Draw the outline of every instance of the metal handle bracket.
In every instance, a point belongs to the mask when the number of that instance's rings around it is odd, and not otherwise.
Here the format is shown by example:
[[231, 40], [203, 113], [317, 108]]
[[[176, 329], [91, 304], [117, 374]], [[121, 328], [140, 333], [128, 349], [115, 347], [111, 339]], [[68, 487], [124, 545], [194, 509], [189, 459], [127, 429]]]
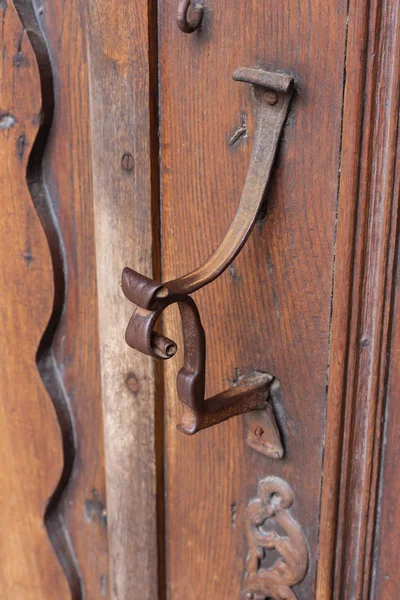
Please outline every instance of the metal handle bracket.
[[[169, 359], [176, 353], [177, 348], [174, 342], [154, 331], [155, 323], [165, 308], [174, 303], [178, 303], [181, 315], [184, 341], [184, 364], [177, 376], [177, 392], [184, 409], [182, 418], [178, 428], [185, 433], [192, 434], [235, 416], [252, 411], [263, 411], [263, 438], [256, 448], [264, 454], [278, 458], [282, 456], [283, 451], [272, 411], [267, 409], [271, 377], [263, 372], [242, 380], [238, 386], [227, 390], [209, 399], [204, 399], [206, 351], [205, 336], [196, 304], [189, 295], [213, 281], [227, 269], [245, 244], [255, 224], [270, 177], [279, 141], [288, 112], [293, 92], [293, 79], [286, 74], [272, 73], [260, 69], [240, 68], [233, 73], [234, 80], [252, 84], [258, 106], [257, 122], [251, 159], [237, 212], [222, 242], [212, 255], [200, 266], [188, 274], [163, 284], [144, 276], [129, 268], [124, 269], [122, 277], [122, 288], [125, 295], [136, 306], [126, 332], [126, 341], [132, 347], [154, 358]], [[251, 445], [255, 448], [254, 439]]]

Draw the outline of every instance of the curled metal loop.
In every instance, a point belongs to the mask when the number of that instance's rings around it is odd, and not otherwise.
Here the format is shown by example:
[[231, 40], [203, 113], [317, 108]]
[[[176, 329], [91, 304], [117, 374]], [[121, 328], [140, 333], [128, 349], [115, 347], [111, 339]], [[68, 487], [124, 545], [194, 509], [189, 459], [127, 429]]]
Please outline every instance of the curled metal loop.
[[250, 436], [246, 439], [247, 443], [261, 453], [271, 458], [283, 458], [283, 449], [280, 436], [269, 400], [270, 388], [273, 378], [266, 373], [256, 373], [243, 379], [234, 387], [228, 389], [210, 398], [205, 398], [206, 352], [206, 340], [198, 309], [193, 299], [188, 295], [182, 294], [176, 297], [170, 296], [159, 297], [152, 309], [143, 308], [140, 304], [144, 304], [152, 295], [155, 290], [163, 290], [161, 284], [125, 267], [122, 278], [122, 288], [126, 297], [134, 302], [138, 303], [126, 331], [126, 342], [132, 347], [154, 358], [168, 359], [175, 355], [177, 347], [174, 341], [156, 332], [155, 326], [164, 309], [177, 301], [181, 317], [184, 347], [184, 363], [178, 374], [176, 382], [178, 396], [183, 408], [178, 428], [181, 432], [190, 435], [236, 416], [256, 410], [258, 422], [262, 421], [264, 437], [255, 445]]
[[195, 31], [200, 26], [203, 16], [203, 5], [195, 0], [192, 5], [192, 0], [181, 0], [179, 5], [178, 12], [177, 23], [180, 30], [185, 33], [191, 33]]

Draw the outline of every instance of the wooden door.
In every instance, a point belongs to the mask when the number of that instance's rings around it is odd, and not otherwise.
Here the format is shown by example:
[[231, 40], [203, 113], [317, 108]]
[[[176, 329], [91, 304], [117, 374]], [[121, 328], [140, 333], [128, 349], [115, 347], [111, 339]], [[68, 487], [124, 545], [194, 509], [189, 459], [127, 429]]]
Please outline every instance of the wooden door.
[[[74, 0], [68, 4], [31, 0], [0, 1], [2, 46], [0, 116], [1, 247], [0, 251], [2, 340], [1, 453], [3, 460], [0, 559], [0, 599], [94, 600], [267, 598], [396, 600], [400, 595], [398, 436], [399, 413], [398, 234], [399, 171], [397, 158], [400, 68], [400, 6], [396, 0], [218, 1], [138, 0], [134, 3]], [[268, 102], [256, 86], [232, 80], [233, 71], [241, 66], [292, 77], [294, 90], [263, 203], [248, 242], [221, 276], [194, 294], [204, 328], [206, 344], [205, 396], [209, 398], [260, 376], [269, 379], [268, 415], [280, 452], [267, 456], [246, 442], [246, 437], [266, 435], [255, 413], [237, 416], [188, 436], [176, 430], [182, 413], [177, 375], [190, 352], [201, 345], [201, 337], [184, 339], [177, 303], [142, 304], [138, 292], [121, 289], [121, 273], [126, 266], [147, 277], [141, 288], [172, 280], [196, 268], [217, 249], [235, 215], [255, 146], [273, 142], [274, 136], [257, 137], [262, 102], [280, 106], [282, 90]], [[163, 362], [129, 347], [123, 338], [133, 312], [130, 343], [140, 347], [138, 318], [158, 310], [157, 335], [165, 334], [176, 356]]]

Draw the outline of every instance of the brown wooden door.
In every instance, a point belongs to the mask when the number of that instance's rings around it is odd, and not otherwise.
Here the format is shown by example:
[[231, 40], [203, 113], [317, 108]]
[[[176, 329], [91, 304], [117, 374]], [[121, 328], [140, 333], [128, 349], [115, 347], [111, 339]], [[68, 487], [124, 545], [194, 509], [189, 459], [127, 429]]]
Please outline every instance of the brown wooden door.
[[[0, 72], [1, 305], [2, 357], [0, 600], [161, 599], [353, 599], [396, 600], [400, 598], [399, 430], [398, 232], [399, 166], [397, 155], [400, 78], [400, 6], [397, 0], [276, 0], [232, 2], [205, 0], [200, 6], [179, 0], [138, 1], [73, 0], [68, 4], [31, 0], [0, 0], [2, 56]], [[173, 359], [159, 361], [129, 347], [123, 338], [133, 312], [130, 345], [158, 349], [162, 343], [149, 333], [142, 344], [139, 322], [166, 305], [164, 289], [155, 304], [143, 302], [138, 290], [121, 289], [121, 272], [126, 266], [156, 282], [168, 282], [196, 268], [217, 249], [235, 215], [255, 147], [273, 143], [274, 135], [257, 136], [261, 106], [270, 119], [287, 92], [265, 97], [257, 86], [233, 81], [232, 74], [239, 66], [293, 77], [294, 91], [266, 192], [254, 228], [244, 248], [220, 277], [193, 295], [206, 333], [205, 398], [230, 390], [224, 401], [253, 378], [268, 378], [268, 419], [263, 411], [237, 416], [188, 436], [177, 430], [182, 410], [178, 371], [201, 346], [201, 334], [182, 335], [181, 316], [176, 302], [165, 309], [155, 328], [179, 348]], [[279, 458], [257, 451], [257, 444], [271, 435], [282, 451]], [[192, 32], [181, 31], [196, 13], [201, 19]], [[142, 280], [142, 292], [154, 284]]]

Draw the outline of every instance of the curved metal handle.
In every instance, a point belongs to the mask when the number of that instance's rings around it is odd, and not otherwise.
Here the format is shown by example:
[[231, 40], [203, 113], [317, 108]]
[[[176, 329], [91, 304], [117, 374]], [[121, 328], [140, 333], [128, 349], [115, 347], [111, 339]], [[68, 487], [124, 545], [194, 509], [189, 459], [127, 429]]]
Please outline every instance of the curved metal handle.
[[238, 210], [220, 246], [201, 266], [186, 275], [163, 284], [143, 276], [129, 268], [123, 269], [122, 288], [126, 297], [137, 306], [127, 328], [126, 341], [130, 346], [153, 357], [167, 359], [176, 353], [177, 348], [174, 342], [154, 332], [155, 323], [165, 308], [173, 303], [178, 303], [181, 315], [185, 347], [184, 364], [177, 377], [178, 396], [184, 408], [183, 416], [178, 428], [187, 434], [191, 434], [240, 414], [255, 410], [265, 411], [262, 429], [264, 433], [246, 441], [268, 456], [281, 457], [283, 452], [277, 428], [268, 404], [269, 389], [272, 379], [268, 374], [261, 373], [242, 381], [239, 385], [208, 400], [204, 400], [206, 350], [204, 332], [196, 305], [189, 295], [216, 279], [231, 263], [240, 251], [253, 229], [269, 180], [281, 133], [286, 119], [293, 90], [293, 79], [288, 75], [268, 72], [258, 69], [242, 68], [234, 71], [233, 78], [253, 85], [258, 106], [257, 124], [252, 155]]

